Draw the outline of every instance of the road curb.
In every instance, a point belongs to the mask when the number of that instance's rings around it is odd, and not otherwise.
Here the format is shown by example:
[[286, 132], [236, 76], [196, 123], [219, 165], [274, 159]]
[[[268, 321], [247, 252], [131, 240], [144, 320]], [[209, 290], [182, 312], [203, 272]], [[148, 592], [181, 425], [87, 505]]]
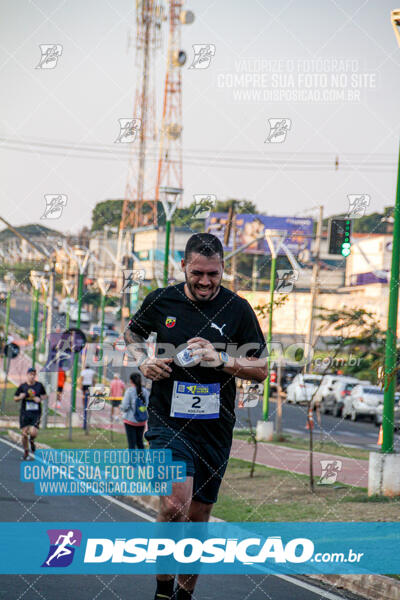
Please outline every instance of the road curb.
[[385, 599], [386, 600], [400, 600], [400, 583], [386, 576], [382, 575], [363, 574], [361, 575], [325, 575], [307, 575], [310, 579], [321, 581], [337, 588], [346, 590], [359, 595], [369, 600]]

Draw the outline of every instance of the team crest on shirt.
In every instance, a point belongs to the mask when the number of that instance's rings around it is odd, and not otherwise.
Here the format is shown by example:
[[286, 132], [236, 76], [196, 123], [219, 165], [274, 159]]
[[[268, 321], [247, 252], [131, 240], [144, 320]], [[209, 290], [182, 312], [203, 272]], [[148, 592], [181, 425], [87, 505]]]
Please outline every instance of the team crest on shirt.
[[172, 316], [167, 316], [165, 323], [166, 327], [171, 328], [175, 326], [176, 322], [176, 317]]

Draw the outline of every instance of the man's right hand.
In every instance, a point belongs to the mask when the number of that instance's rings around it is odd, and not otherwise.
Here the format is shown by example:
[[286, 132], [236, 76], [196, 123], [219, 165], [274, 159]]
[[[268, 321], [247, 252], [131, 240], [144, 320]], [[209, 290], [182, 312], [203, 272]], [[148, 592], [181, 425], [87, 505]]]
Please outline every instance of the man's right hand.
[[147, 358], [140, 364], [139, 368], [140, 372], [147, 378], [153, 381], [157, 381], [169, 377], [172, 370], [168, 365], [168, 363], [172, 362], [172, 358], [167, 358], [163, 359], [159, 358]]

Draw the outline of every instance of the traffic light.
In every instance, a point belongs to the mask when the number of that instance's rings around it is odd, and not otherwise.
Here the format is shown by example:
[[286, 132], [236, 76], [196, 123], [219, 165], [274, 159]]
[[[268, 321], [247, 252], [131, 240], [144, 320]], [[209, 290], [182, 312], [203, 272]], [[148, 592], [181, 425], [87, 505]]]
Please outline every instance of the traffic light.
[[349, 256], [351, 245], [351, 238], [352, 220], [347, 218], [332, 218], [329, 222], [328, 247], [328, 253], [334, 255], [341, 255], [345, 257]]

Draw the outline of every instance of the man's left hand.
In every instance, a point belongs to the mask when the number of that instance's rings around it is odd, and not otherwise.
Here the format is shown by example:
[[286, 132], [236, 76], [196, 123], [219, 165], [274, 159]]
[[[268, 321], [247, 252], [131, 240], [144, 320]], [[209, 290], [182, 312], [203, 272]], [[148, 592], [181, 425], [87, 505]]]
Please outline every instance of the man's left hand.
[[[188, 348], [192, 354], [194, 358], [202, 359], [199, 366], [215, 367], [221, 364], [221, 361], [218, 353], [215, 349], [212, 343], [205, 339], [200, 337], [195, 337], [188, 340]], [[208, 363], [205, 365], [201, 365], [202, 362]]]

